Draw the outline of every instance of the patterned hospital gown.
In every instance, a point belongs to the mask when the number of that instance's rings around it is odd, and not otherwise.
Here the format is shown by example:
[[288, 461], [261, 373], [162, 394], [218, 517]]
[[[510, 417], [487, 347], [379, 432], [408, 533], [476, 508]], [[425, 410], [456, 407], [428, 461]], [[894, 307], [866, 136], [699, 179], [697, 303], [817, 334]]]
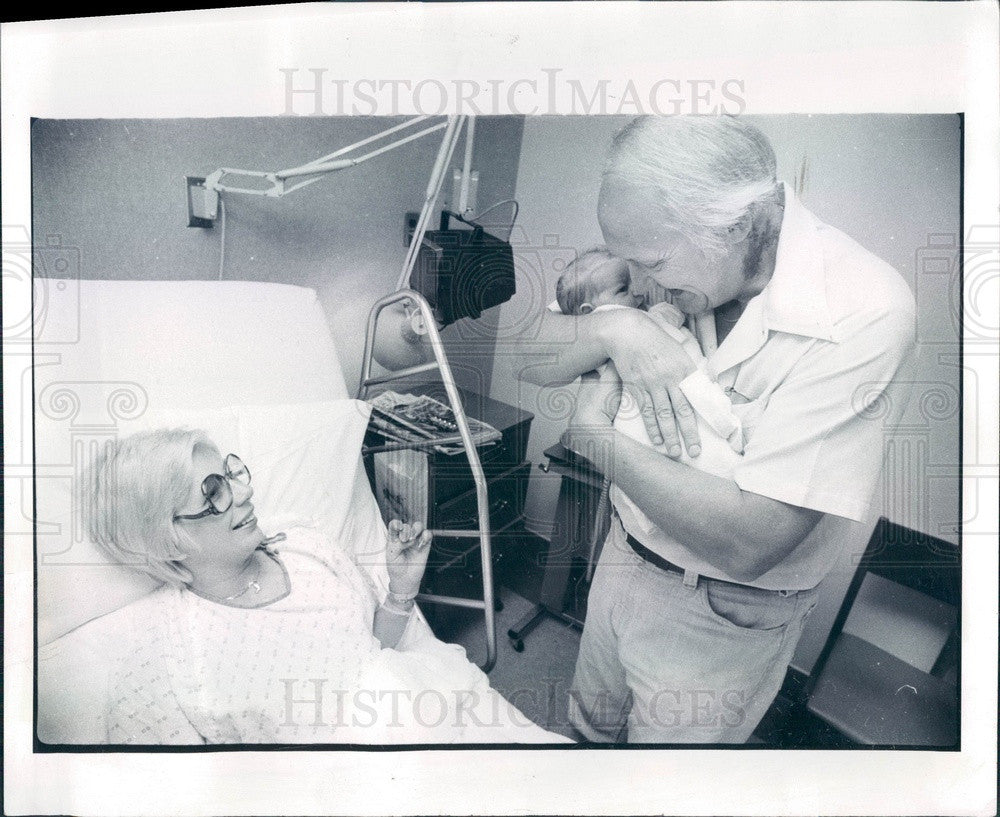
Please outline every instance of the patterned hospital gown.
[[355, 743], [552, 742], [562, 740], [532, 723], [492, 689], [483, 673], [467, 660], [463, 648], [438, 641], [414, 615], [396, 649], [383, 649], [371, 630], [379, 592], [372, 581], [337, 547], [326, 546], [314, 531], [294, 529], [278, 551], [291, 579], [291, 594], [276, 603], [258, 609], [240, 609], [214, 603], [185, 590], [162, 588], [136, 604], [131, 618], [133, 647], [117, 673], [108, 716], [110, 744], [272, 743]]

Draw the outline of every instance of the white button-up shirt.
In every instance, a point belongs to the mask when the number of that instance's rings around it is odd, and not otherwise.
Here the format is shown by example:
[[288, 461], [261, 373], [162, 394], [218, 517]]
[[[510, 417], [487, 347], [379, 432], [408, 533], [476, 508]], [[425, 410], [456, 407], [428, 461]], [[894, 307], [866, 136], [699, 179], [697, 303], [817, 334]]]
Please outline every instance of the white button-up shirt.
[[[785, 186], [785, 207], [773, 276], [762, 293], [749, 301], [739, 320], [708, 361], [710, 371], [730, 393], [744, 426], [745, 452], [733, 476], [740, 489], [850, 520], [864, 520], [880, 474], [886, 429], [901, 412], [905, 388], [898, 375], [909, 358], [914, 344], [915, 306], [910, 289], [898, 273], [841, 232], [818, 221]], [[751, 584], [764, 588], [788, 590], [814, 587], [831, 568], [839, 555], [838, 537], [830, 535], [838, 520], [826, 519], [780, 563]], [[629, 517], [628, 502], [618, 508], [624, 526], [645, 545], [672, 562], [706, 576], [734, 580], [658, 528], [651, 533]]]

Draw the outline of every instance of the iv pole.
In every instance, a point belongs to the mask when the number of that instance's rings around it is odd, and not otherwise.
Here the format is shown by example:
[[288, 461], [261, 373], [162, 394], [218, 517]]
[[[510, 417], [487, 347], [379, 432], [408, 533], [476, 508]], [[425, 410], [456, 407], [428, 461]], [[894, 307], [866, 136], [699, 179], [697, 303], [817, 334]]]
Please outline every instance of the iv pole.
[[[435, 369], [439, 372], [452, 409], [474, 481], [477, 499], [478, 529], [432, 530], [432, 535], [450, 538], [479, 538], [483, 580], [483, 600], [424, 594], [418, 596], [418, 601], [484, 610], [487, 654], [482, 669], [488, 673], [496, 661], [495, 597], [492, 572], [492, 554], [487, 483], [461, 400], [430, 305], [422, 295], [407, 287], [429, 222], [462, 130], [466, 126], [466, 143], [459, 210], [466, 213], [475, 119], [467, 116], [449, 116], [446, 121], [427, 127], [357, 156], [349, 157], [350, 153], [425, 122], [429, 117], [419, 116], [303, 165], [273, 172], [227, 168], [217, 169], [204, 180], [205, 206], [210, 219], [215, 219], [221, 194], [229, 193], [280, 198], [319, 180], [329, 173], [353, 167], [429, 134], [443, 130], [444, 134], [426, 187], [423, 205], [394, 292], [381, 298], [373, 305], [367, 320], [364, 352], [358, 398], [364, 400], [372, 387]], [[419, 314], [435, 360], [379, 376], [372, 376], [374, 344], [379, 316], [386, 308], [400, 303]], [[250, 187], [227, 184], [227, 176], [261, 180], [262, 186]]]

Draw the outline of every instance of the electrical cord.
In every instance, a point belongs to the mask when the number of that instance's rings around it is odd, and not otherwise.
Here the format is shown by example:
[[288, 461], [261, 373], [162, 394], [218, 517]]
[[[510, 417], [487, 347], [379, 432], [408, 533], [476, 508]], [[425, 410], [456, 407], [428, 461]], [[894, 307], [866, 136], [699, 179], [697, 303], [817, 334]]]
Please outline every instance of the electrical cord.
[[221, 194], [219, 198], [219, 203], [221, 227], [220, 248], [220, 255], [218, 281], [222, 281], [223, 277], [225, 257], [226, 219], [225, 208], [225, 204]]
[[499, 201], [477, 214], [474, 221], [480, 223], [484, 215], [493, 211], [506, 204], [514, 204], [514, 211], [507, 229], [512, 230], [519, 213], [519, 203], [514, 199], [508, 199]]
[[491, 212], [503, 205], [508, 204], [514, 204], [514, 215], [511, 223], [513, 224], [516, 220], [519, 209], [519, 203], [514, 199], [507, 199], [499, 201], [477, 214], [477, 218], [480, 218], [487, 213]]

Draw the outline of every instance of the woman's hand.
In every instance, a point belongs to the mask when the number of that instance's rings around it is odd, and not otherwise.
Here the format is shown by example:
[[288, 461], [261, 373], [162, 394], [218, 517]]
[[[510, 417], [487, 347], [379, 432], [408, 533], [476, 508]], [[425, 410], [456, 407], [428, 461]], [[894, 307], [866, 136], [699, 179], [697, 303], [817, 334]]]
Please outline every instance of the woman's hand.
[[701, 453], [695, 413], [679, 388], [679, 383], [697, 367], [678, 342], [665, 333], [653, 318], [637, 310], [613, 312], [616, 322], [606, 333], [605, 345], [622, 381], [634, 389], [647, 432], [654, 445], [664, 443], [670, 457], [680, 458], [682, 441], [689, 455], [693, 457]]
[[432, 537], [431, 533], [423, 529], [422, 523], [418, 522], [407, 524], [398, 519], [392, 519], [388, 525], [389, 535], [387, 545], [386, 561], [391, 592], [404, 596], [415, 595], [418, 591], [426, 565]]

